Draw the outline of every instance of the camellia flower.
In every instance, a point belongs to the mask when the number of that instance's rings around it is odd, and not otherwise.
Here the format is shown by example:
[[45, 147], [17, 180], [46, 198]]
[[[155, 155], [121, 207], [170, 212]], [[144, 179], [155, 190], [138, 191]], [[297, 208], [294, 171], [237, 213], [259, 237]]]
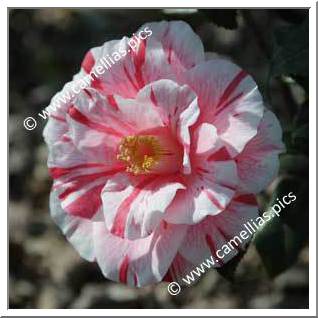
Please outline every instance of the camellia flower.
[[82, 257], [90, 261], [96, 261], [106, 278], [139, 287], [164, 280], [177, 280], [212, 255], [217, 261], [214, 267], [220, 267], [245, 248], [248, 240], [241, 243], [230, 253], [217, 256], [215, 252], [242, 230], [243, 224], [259, 216], [255, 194], [266, 188], [278, 172], [278, 156], [284, 149], [281, 128], [274, 114], [265, 108], [255, 82], [246, 72], [228, 60], [205, 56], [202, 43], [199, 38], [185, 22], [164, 22], [146, 24], [152, 35], [140, 42], [134, 51], [130, 49], [129, 38], [107, 42], [103, 46], [91, 49], [85, 56], [80, 71], [61, 93], [69, 92], [73, 84], [91, 72], [103, 56], [112, 56], [113, 52], [128, 52], [102, 74], [91, 79], [88, 87], [75, 94], [51, 115], [43, 135], [49, 147], [48, 167], [54, 182], [51, 194], [50, 203], [52, 217]]

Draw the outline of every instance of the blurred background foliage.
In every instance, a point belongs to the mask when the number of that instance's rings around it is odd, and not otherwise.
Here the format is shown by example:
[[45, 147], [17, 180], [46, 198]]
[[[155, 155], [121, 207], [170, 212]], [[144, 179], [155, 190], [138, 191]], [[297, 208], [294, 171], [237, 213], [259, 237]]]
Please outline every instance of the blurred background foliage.
[[[9, 222], [10, 308], [308, 308], [308, 190], [309, 186], [308, 87], [308, 10], [293, 9], [257, 10], [211, 9], [114, 10], [106, 9], [11, 9], [9, 13], [9, 80], [10, 105], [9, 114], [10, 186]], [[49, 216], [48, 199], [51, 184], [46, 167], [47, 151], [42, 138], [43, 121], [34, 131], [26, 131], [23, 127], [23, 119], [28, 116], [34, 116], [49, 104], [51, 98], [79, 69], [81, 61], [86, 51], [107, 41], [130, 35], [145, 22], [161, 20], [183, 20], [189, 23], [202, 40], [206, 51], [215, 52], [232, 60], [250, 73], [258, 83], [266, 104], [278, 117], [283, 127], [287, 152], [281, 156], [281, 166], [279, 175], [269, 188], [258, 196], [262, 213], [277, 199], [290, 192], [297, 194], [297, 201], [282, 211], [282, 216], [267, 223], [255, 237], [246, 254], [238, 257], [220, 271], [210, 271], [196, 284], [184, 290], [179, 296], [173, 297], [167, 293], [165, 283], [140, 289], [134, 289], [105, 280], [96, 265], [82, 260], [67, 242]]]

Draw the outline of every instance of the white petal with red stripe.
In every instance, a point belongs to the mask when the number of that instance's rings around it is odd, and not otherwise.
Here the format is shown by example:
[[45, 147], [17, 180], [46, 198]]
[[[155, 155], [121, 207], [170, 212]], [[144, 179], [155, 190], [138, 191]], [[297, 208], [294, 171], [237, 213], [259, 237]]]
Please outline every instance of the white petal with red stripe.
[[[227, 254], [224, 252], [226, 248], [225, 246], [236, 236], [238, 236], [242, 230], [246, 230], [244, 224], [251, 220], [255, 220], [258, 216], [258, 207], [254, 195], [246, 195], [234, 199], [225, 211], [215, 216], [209, 216], [203, 220], [200, 224], [193, 225], [188, 227], [187, 233], [179, 250], [180, 254], [191, 263], [197, 264], [201, 264], [203, 261], [211, 256], [216, 260], [215, 267], [220, 267], [236, 255], [241, 248], [243, 250], [252, 237], [251, 233], [246, 239], [237, 240], [236, 238], [237, 245], [232, 241], [233, 249], [227, 250]], [[218, 253], [216, 252], [222, 250]]]
[[[127, 98], [132, 98], [147, 84], [153, 81], [163, 78], [175, 79], [185, 70], [190, 68], [203, 61], [204, 59], [203, 45], [200, 39], [193, 31], [189, 25], [181, 21], [177, 21], [167, 22], [160, 22], [148, 23], [141, 27], [136, 33], [143, 31], [147, 28], [148, 38], [143, 33], [144, 40], [138, 40], [134, 37], [130, 38], [125, 37], [121, 40], [116, 40], [107, 42], [102, 46], [91, 50], [86, 54], [82, 63], [82, 69], [88, 74], [94, 73], [92, 76], [91, 85], [102, 92], [105, 96], [116, 94]], [[107, 68], [106, 72], [96, 73], [97, 66]], [[114, 54], [118, 54], [115, 59]]]
[[188, 187], [184, 190], [180, 190], [168, 208], [164, 218], [169, 222], [179, 224], [195, 224], [201, 221], [208, 215], [216, 215], [222, 212], [230, 202], [235, 193], [238, 180], [235, 161], [227, 160], [229, 161], [221, 161], [201, 163], [202, 166], [200, 170], [197, 167], [199, 175], [189, 178], [185, 183]]
[[153, 34], [149, 37], [155, 39], [161, 43], [165, 52], [166, 56], [168, 62], [175, 71], [177, 73], [190, 68], [204, 61], [204, 49], [200, 38], [196, 35], [188, 24], [182, 21], [170, 21], [172, 22], [163, 21], [161, 22], [147, 23], [140, 28], [142, 31], [147, 25]]
[[154, 233], [147, 237], [132, 241], [124, 239], [110, 233], [104, 224], [100, 223], [94, 223], [94, 244], [96, 252], [96, 259], [105, 277], [126, 284], [139, 287], [155, 283], [162, 280], [175, 256], [186, 231], [187, 226], [183, 225], [172, 225], [163, 223], [158, 227]]
[[56, 192], [52, 190], [50, 197], [50, 207], [51, 215], [53, 219], [61, 229], [63, 233], [78, 252], [82, 257], [89, 261], [95, 261], [95, 254], [93, 238], [93, 226], [94, 222], [90, 219], [86, 219], [81, 217], [74, 216], [67, 213], [62, 209], [60, 201]]
[[170, 267], [163, 280], [169, 282], [176, 281], [181, 284], [183, 284], [182, 283], [181, 279], [186, 277], [186, 275], [190, 274], [193, 269], [195, 269], [198, 264], [193, 264], [187, 260], [179, 253], [177, 253]]
[[[87, 78], [90, 83], [90, 85], [98, 90], [106, 96], [116, 94], [127, 98], [131, 98], [135, 96], [139, 89], [136, 80], [133, 76], [135, 69], [133, 60], [128, 52], [130, 48], [128, 45], [129, 38], [125, 37], [123, 39], [105, 42], [103, 46], [91, 49], [85, 56], [81, 66], [87, 74]], [[113, 57], [113, 53], [119, 54], [115, 61]], [[97, 73], [97, 68], [101, 69], [101, 74]]]
[[240, 181], [240, 192], [245, 193], [258, 193], [267, 187], [273, 180], [278, 173], [279, 167], [279, 154], [285, 151], [285, 147], [282, 141], [282, 130], [276, 116], [271, 111], [266, 110], [263, 118], [260, 124], [257, 135], [247, 144], [242, 153], [239, 154], [236, 159]]
[[184, 80], [194, 91], [198, 95], [201, 112], [200, 121], [213, 124], [217, 129], [219, 136], [226, 144], [228, 152], [232, 155], [236, 155], [241, 152], [247, 143], [256, 135], [258, 126], [263, 115], [263, 105], [262, 98], [253, 79], [244, 71], [234, 64], [226, 60], [214, 59], [203, 63], [186, 72]]
[[136, 99], [151, 104], [161, 117], [163, 124], [171, 129], [174, 135], [181, 144], [182, 144], [184, 153], [183, 156], [183, 172], [187, 174], [191, 173], [191, 167], [189, 155], [191, 139], [189, 129], [198, 119], [200, 112], [196, 96], [190, 88], [185, 85], [181, 86], [170, 80], [161, 80], [146, 86], [138, 95]]
[[117, 174], [107, 182], [102, 192], [103, 206], [107, 227], [111, 233], [120, 237], [132, 240], [150, 235], [160, 222], [167, 207], [171, 202], [179, 189], [184, 189], [184, 185], [175, 181], [171, 177], [157, 176], [137, 177], [131, 178], [124, 174]]

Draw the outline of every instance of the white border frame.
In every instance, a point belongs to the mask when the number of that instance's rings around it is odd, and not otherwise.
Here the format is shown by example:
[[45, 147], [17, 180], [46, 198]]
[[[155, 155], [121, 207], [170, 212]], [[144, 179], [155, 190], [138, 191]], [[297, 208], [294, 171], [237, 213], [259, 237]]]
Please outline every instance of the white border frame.
[[[140, 316], [206, 316], [210, 315], [219, 316], [316, 316], [316, 2], [307, 0], [299, 1], [290, 1], [270, 0], [257, 2], [249, 0], [234, 1], [222, 0], [221, 4], [208, 0], [197, 0], [188, 2], [188, 7], [223, 7], [242, 8], [246, 7], [261, 8], [289, 7], [299, 8], [310, 7], [309, 13], [310, 19], [309, 29], [310, 49], [309, 55], [310, 67], [309, 87], [310, 91], [309, 97], [310, 105], [309, 130], [310, 136], [310, 155], [309, 159], [310, 165], [310, 198], [309, 202], [310, 210], [310, 218], [309, 253], [310, 257], [309, 270], [310, 275], [309, 298], [309, 309], [178, 309], [7, 309], [8, 301], [8, 261], [0, 262], [1, 281], [0, 298], [0, 314], [7, 316], [78, 316]], [[1, 43], [6, 43], [6, 49], [2, 49], [0, 53], [1, 77], [0, 94], [2, 101], [0, 117], [2, 124], [0, 128], [0, 146], [2, 150], [8, 148], [7, 141], [7, 125], [8, 121], [4, 122], [8, 115], [8, 109], [4, 106], [8, 104], [8, 84], [7, 80], [8, 64], [8, 19], [7, 12], [8, 8], [57, 7], [79, 7], [112, 8], [116, 7], [131, 8], [132, 3], [136, 7], [177, 7], [186, 8], [185, 3], [178, 0], [157, 0], [149, 2], [144, 0], [133, 1], [117, 0], [114, 4], [105, 2], [106, 7], [101, 7], [103, 1], [97, 0], [86, 1], [82, 0], [6, 0], [0, 3], [0, 31]], [[8, 246], [7, 210], [8, 185], [7, 178], [8, 158], [1, 155], [1, 185], [0, 198], [1, 202], [6, 202], [2, 211], [2, 219], [0, 231], [0, 237], [1, 255], [8, 255]]]

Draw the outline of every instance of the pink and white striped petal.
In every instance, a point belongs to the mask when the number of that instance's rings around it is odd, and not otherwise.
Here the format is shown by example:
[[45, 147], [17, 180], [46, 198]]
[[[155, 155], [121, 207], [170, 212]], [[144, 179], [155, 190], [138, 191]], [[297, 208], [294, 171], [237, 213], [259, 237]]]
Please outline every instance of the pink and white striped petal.
[[86, 77], [91, 86], [99, 90], [106, 96], [119, 95], [126, 98], [132, 98], [147, 84], [162, 78], [175, 80], [184, 71], [205, 60], [202, 43], [199, 38], [187, 24], [181, 21], [176, 21], [168, 22], [164, 21], [162, 22], [147, 23], [138, 30], [136, 34], [144, 33], [147, 26], [147, 38], [142, 34], [143, 40], [138, 40], [134, 37], [129, 38], [125, 37], [121, 40], [116, 40], [107, 42], [102, 46], [91, 49], [85, 56], [82, 65], [82, 69], [87, 75]]
[[167, 207], [171, 202], [179, 189], [184, 189], [184, 185], [170, 177], [160, 176], [154, 176], [130, 177], [126, 174], [120, 173], [109, 179], [102, 192], [103, 206], [106, 224], [109, 231], [114, 235], [131, 240], [138, 239], [150, 235], [158, 225], [163, 217]]
[[[93, 155], [99, 157], [102, 152], [105, 157], [112, 155], [116, 157], [119, 144], [124, 137], [135, 134], [141, 130], [163, 126], [160, 117], [156, 110], [146, 104], [130, 99], [125, 99], [118, 96], [111, 101], [103, 96], [94, 89], [89, 89], [79, 94], [73, 105], [68, 111], [67, 121], [69, 125], [69, 135], [76, 147], [84, 153]], [[88, 104], [86, 93], [89, 93]]]
[[[86, 82], [90, 83], [90, 86], [98, 90], [106, 96], [111, 96], [114, 94], [129, 98], [133, 98], [139, 90], [136, 80], [131, 76], [135, 71], [133, 60], [128, 53], [129, 48], [128, 43], [129, 38], [125, 37], [120, 40], [107, 41], [103, 46], [91, 49], [85, 56], [82, 63], [82, 68], [86, 74]], [[113, 57], [113, 54], [116, 54], [116, 61]]]
[[174, 225], [162, 223], [158, 227], [150, 236], [132, 241], [124, 239], [110, 233], [104, 224], [100, 223], [94, 223], [94, 245], [96, 253], [96, 259], [105, 277], [131, 286], [140, 287], [147, 285], [156, 283], [162, 280], [169, 268], [185, 235], [187, 226], [183, 225]]
[[[63, 210], [59, 199], [57, 191], [52, 191], [50, 195], [50, 207], [51, 215], [56, 224], [58, 225], [63, 233], [78, 252], [80, 256], [89, 261], [95, 261], [95, 252], [93, 238], [93, 230], [94, 222], [92, 219], [88, 219], [77, 216], [70, 215]], [[100, 217], [102, 218], [102, 212]]]
[[[205, 260], [211, 256], [216, 260], [215, 267], [220, 267], [234, 257], [240, 249], [244, 250], [246, 246], [253, 236], [245, 230], [244, 224], [251, 220], [255, 220], [259, 216], [257, 203], [254, 195], [245, 195], [236, 197], [227, 208], [225, 211], [215, 216], [209, 216], [203, 220], [200, 224], [193, 225], [188, 227], [187, 233], [179, 250], [180, 254], [191, 263], [196, 264], [200, 264]], [[236, 238], [243, 229], [249, 234], [245, 239], [240, 240]], [[226, 246], [229, 242], [233, 248], [226, 249]], [[235, 239], [235, 242], [230, 240]]]
[[150, 39], [155, 39], [161, 43], [165, 52], [167, 61], [171, 68], [173, 68], [175, 73], [178, 74], [182, 71], [189, 69], [198, 64], [204, 61], [204, 49], [200, 38], [196, 35], [188, 24], [182, 21], [170, 21], [172, 22], [163, 21], [159, 22], [148, 23], [142, 26], [140, 30], [148, 26], [152, 33]]
[[240, 183], [240, 189], [241, 193], [258, 193], [267, 187], [273, 180], [277, 176], [279, 168], [279, 154], [285, 151], [285, 147], [282, 141], [282, 130], [276, 117], [271, 111], [266, 110], [263, 118], [260, 124], [257, 135], [247, 144], [242, 153], [239, 154], [236, 158]]
[[253, 79], [244, 71], [234, 64], [228, 61], [219, 59], [212, 59], [199, 65], [184, 73], [184, 82], [190, 86], [198, 96], [201, 113], [199, 121], [211, 123], [217, 128], [218, 134], [222, 140], [226, 143], [227, 150], [232, 156], [236, 155], [242, 151], [247, 143], [256, 135], [259, 124], [263, 114], [263, 103], [262, 98]]
[[187, 189], [178, 191], [175, 198], [167, 209], [167, 211], [164, 216], [165, 220], [171, 223], [182, 224], [196, 224], [200, 222], [206, 217], [210, 215], [216, 215], [225, 210], [235, 194], [238, 179], [235, 161], [231, 160], [226, 161], [202, 162], [201, 167], [197, 167], [197, 176], [186, 179]]
[[179, 253], [177, 253], [163, 280], [163, 281], [170, 282], [178, 282], [179, 284], [183, 284], [182, 283], [181, 279], [185, 277], [197, 266], [191, 263], [187, 260]]
[[[68, 125], [66, 119], [67, 111], [72, 105], [73, 101], [75, 97], [72, 91], [72, 87], [76, 84], [74, 80], [65, 84], [61, 91], [54, 95], [50, 102], [50, 104], [43, 110], [41, 115], [48, 117], [48, 122], [43, 131], [43, 136], [46, 142], [50, 148], [53, 148], [54, 143], [68, 138]], [[74, 77], [80, 76], [78, 72]]]
[[191, 126], [195, 124], [199, 116], [200, 112], [196, 96], [190, 88], [185, 85], [181, 86], [170, 80], [160, 80], [145, 87], [137, 96], [137, 101], [149, 103], [154, 107], [160, 116], [163, 124], [171, 129], [173, 134], [183, 147], [183, 173], [187, 174], [191, 174], [190, 151], [191, 136], [189, 130]]
[[102, 171], [98, 173], [78, 175], [70, 178], [64, 177], [63, 181], [59, 180], [54, 183], [54, 187], [59, 193], [58, 197], [61, 201], [61, 206], [67, 213], [85, 218], [91, 218], [100, 210], [102, 206], [101, 193], [104, 186], [108, 179], [119, 170]]

